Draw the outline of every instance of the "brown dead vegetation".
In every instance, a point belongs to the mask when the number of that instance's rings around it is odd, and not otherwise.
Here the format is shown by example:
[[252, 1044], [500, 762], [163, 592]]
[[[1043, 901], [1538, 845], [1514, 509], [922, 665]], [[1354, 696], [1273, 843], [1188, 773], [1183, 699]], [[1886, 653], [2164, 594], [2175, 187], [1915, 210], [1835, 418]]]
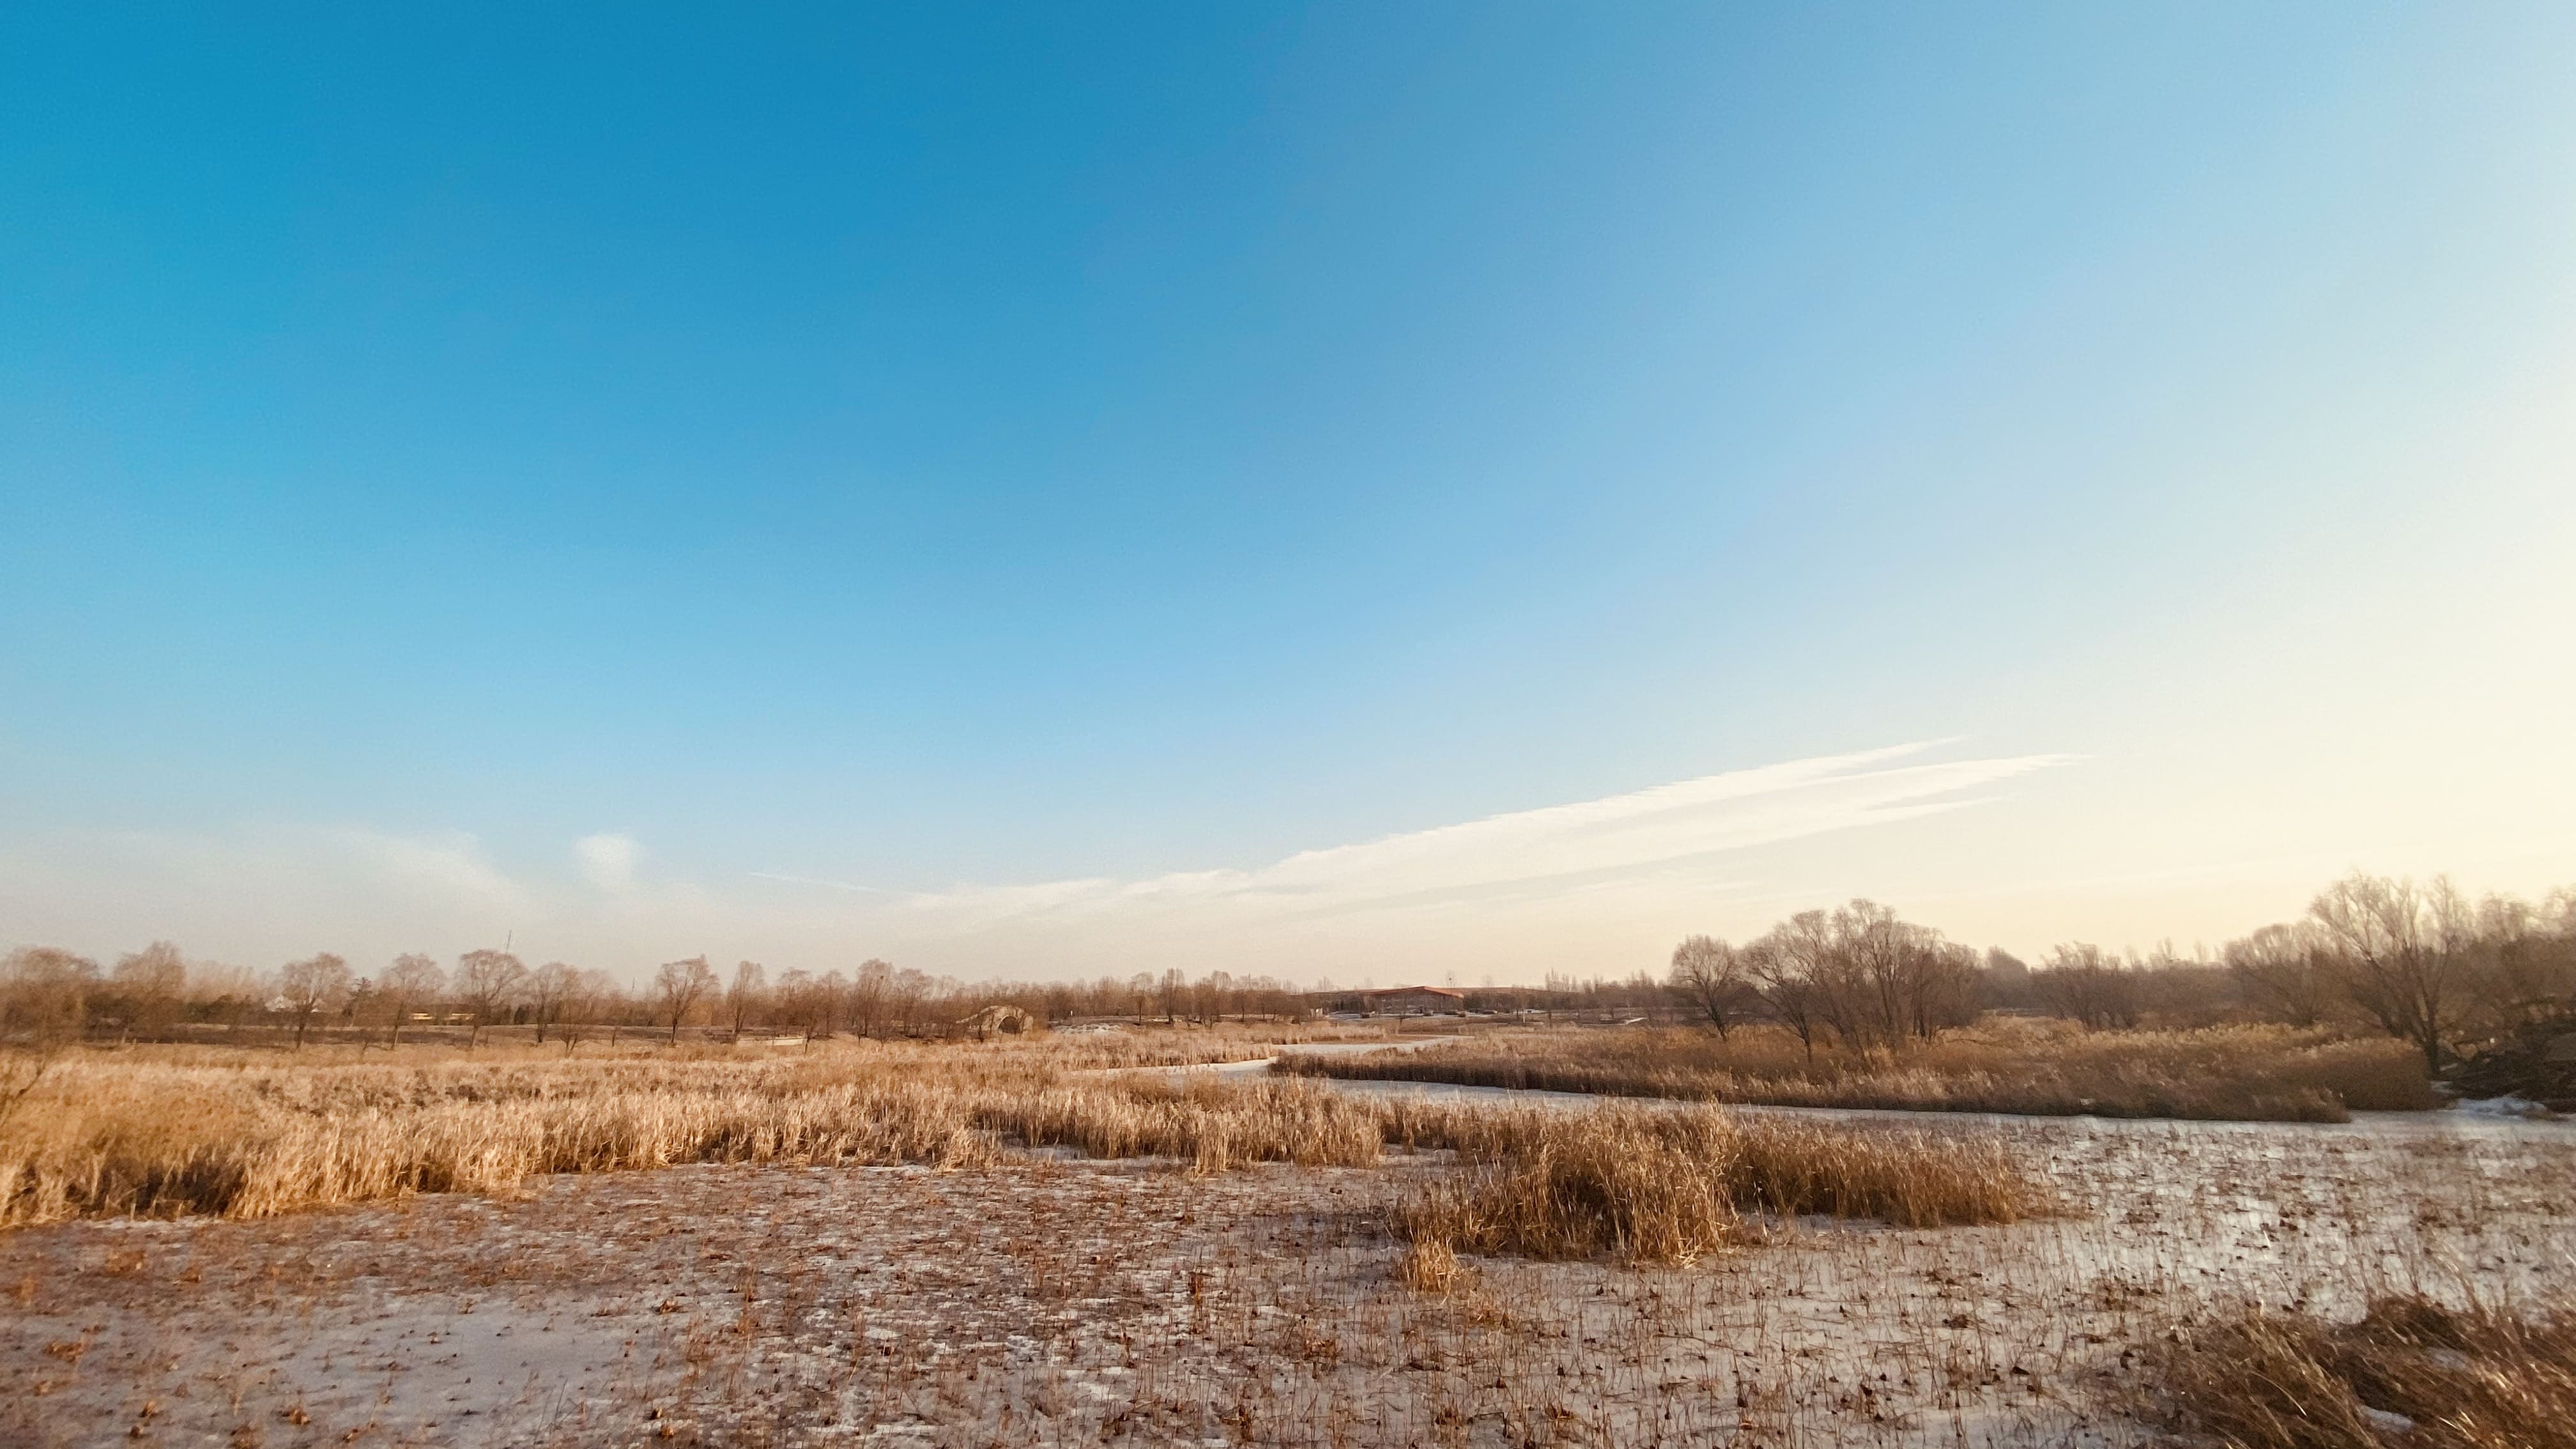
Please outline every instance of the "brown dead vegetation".
[[2403, 1042], [2276, 1027], [2242, 1026], [2190, 1031], [2087, 1032], [2058, 1023], [1995, 1021], [1899, 1049], [1805, 1051], [1792, 1033], [1776, 1028], [1741, 1028], [1725, 1036], [1680, 1029], [1573, 1029], [1497, 1032], [1401, 1055], [1288, 1056], [1281, 1071], [1349, 1079], [1440, 1082], [1477, 1086], [1767, 1105], [2232, 1120], [2344, 1122], [2351, 1110], [2421, 1110], [2437, 1105], [2421, 1060]]
[[1611, 1107], [1580, 1115], [1529, 1109], [1496, 1111], [1468, 1118], [1454, 1132], [1458, 1148], [1478, 1169], [1422, 1188], [1399, 1205], [1394, 1222], [1432, 1276], [1453, 1251], [1558, 1259], [1613, 1255], [1632, 1261], [1686, 1265], [1745, 1240], [1744, 1214], [1875, 1219], [1910, 1227], [2012, 1222], [2061, 1210], [2058, 1201], [1993, 1142], [1851, 1127], [1743, 1120], [1715, 1109], [1657, 1110]]
[[[1021, 1155], [997, 1132], [994, 1169], [711, 1167], [534, 1178], [504, 1200], [452, 1193], [238, 1223], [87, 1222], [0, 1235], [0, 1359], [0, 1443], [66, 1446], [125, 1435], [148, 1403], [150, 1442], [218, 1443], [243, 1422], [265, 1426], [270, 1443], [841, 1444], [872, 1436], [928, 1445], [1233, 1442], [1310, 1448], [1745, 1444], [1924, 1449], [1946, 1445], [2150, 1445], [2156, 1348], [2257, 1301], [2349, 1322], [2374, 1294], [2419, 1287], [2453, 1303], [2542, 1301], [2576, 1244], [2567, 1196], [2576, 1143], [2562, 1126], [2431, 1119], [2340, 1130], [2042, 1119], [1900, 1123], [1942, 1144], [2000, 1143], [2045, 1174], [2082, 1216], [1925, 1231], [1778, 1221], [1740, 1206], [1739, 1237], [1686, 1271], [1475, 1253], [1382, 1230], [1413, 1190], [1497, 1165], [1490, 1112], [1385, 1118], [1391, 1147], [1376, 1166], [1190, 1174], [1188, 1160], [1070, 1162], [1071, 1146]], [[1172, 1086], [1157, 1072], [1137, 1095], [1178, 1105], [1226, 1094], [1222, 1084]], [[1710, 1113], [1749, 1125], [1820, 1125], [1772, 1113]], [[75, 1369], [52, 1345], [87, 1345]]]
[[[1166, 1158], [1207, 1174], [1263, 1162], [1352, 1167], [1376, 1162], [1385, 1146], [1455, 1150], [1485, 1170], [1606, 1160], [1617, 1143], [1687, 1169], [1678, 1180], [1719, 1182], [1725, 1207], [1885, 1216], [1900, 1222], [1991, 1221], [2033, 1192], [2009, 1160], [1866, 1130], [1734, 1124], [1711, 1112], [1662, 1126], [1627, 1108], [1589, 1115], [1353, 1097], [1305, 1080], [1179, 1080], [1162, 1074], [1102, 1075], [1063, 1071], [1058, 1053], [856, 1043], [791, 1054], [648, 1051], [602, 1058], [319, 1063], [313, 1057], [214, 1064], [198, 1054], [167, 1063], [136, 1052], [64, 1061], [0, 1130], [0, 1226], [117, 1215], [266, 1217], [299, 1209], [432, 1192], [512, 1193], [537, 1174], [623, 1171], [692, 1163], [984, 1166], [1024, 1149], [1068, 1148], [1094, 1158]], [[1964, 1182], [1976, 1172], [2000, 1175], [1987, 1207]], [[1643, 1229], [1603, 1241], [1623, 1246]]]
[[2168, 1405], [2180, 1426], [2234, 1449], [2377, 1449], [2396, 1443], [2427, 1449], [2559, 1449], [2576, 1444], [2576, 1304], [2523, 1316], [2481, 1307], [2448, 1307], [2415, 1295], [2377, 1299], [2357, 1322], [2341, 1323], [2256, 1310], [2190, 1334], [2165, 1357]]

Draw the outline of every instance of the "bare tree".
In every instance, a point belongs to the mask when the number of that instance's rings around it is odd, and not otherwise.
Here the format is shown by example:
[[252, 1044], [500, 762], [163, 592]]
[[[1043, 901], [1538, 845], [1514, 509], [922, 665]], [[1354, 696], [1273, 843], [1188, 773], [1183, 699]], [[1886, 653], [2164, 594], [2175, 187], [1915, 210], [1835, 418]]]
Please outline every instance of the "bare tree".
[[189, 963], [187, 993], [191, 1014], [203, 1020], [223, 1022], [229, 1034], [237, 1036], [244, 1018], [261, 1009], [270, 996], [260, 973], [248, 967], [201, 960]]
[[1744, 965], [1767, 1011], [1795, 1031], [1811, 1059], [1818, 1035], [1828, 1031], [1845, 1046], [1900, 1046], [1910, 1037], [1928, 1038], [1941, 1029], [1974, 1020], [1979, 959], [1972, 949], [1946, 941], [1933, 929], [1903, 921], [1885, 905], [1858, 898], [1831, 912], [1809, 911], [1796, 914], [1746, 948]]
[[156, 1035], [166, 1031], [177, 1014], [185, 992], [187, 972], [184, 958], [175, 943], [160, 940], [121, 958], [110, 973], [109, 986], [124, 1034], [137, 1030]]
[[2465, 959], [2457, 947], [2466, 907], [2446, 880], [2438, 880], [2429, 894], [2408, 880], [2373, 877], [2356, 872], [2313, 899], [2308, 913], [2333, 946], [2333, 965], [2345, 994], [2383, 1030], [2420, 1048], [2429, 1070], [2439, 1070], [2449, 1034], [2460, 1011]]
[[1831, 930], [1826, 912], [1812, 910], [1795, 914], [1746, 948], [1748, 967], [1768, 1012], [1797, 1035], [1808, 1060], [1813, 1061], [1817, 1035], [1826, 1026], [1823, 998], [1826, 991], [1820, 980], [1831, 952]]
[[848, 996], [848, 1017], [853, 1031], [863, 1036], [875, 1036], [881, 1033], [892, 988], [893, 966], [887, 961], [871, 958], [859, 966], [851, 983]]
[[900, 968], [893, 973], [890, 984], [890, 1002], [898, 1021], [907, 1037], [914, 1035], [922, 1015], [924, 1003], [931, 993], [933, 983], [927, 975], [915, 968]]
[[715, 987], [718, 976], [705, 957], [701, 956], [663, 963], [656, 973], [655, 994], [669, 1022], [670, 1041], [676, 1045], [680, 1026], [692, 1007]]
[[0, 961], [0, 1037], [33, 1046], [55, 1045], [78, 1038], [86, 1017], [87, 1003], [100, 984], [96, 962], [54, 947], [29, 947], [16, 950]]
[[16, 949], [0, 960], [0, 1049], [0, 1111], [0, 1122], [12, 1115], [28, 1098], [63, 1053], [82, 1033], [88, 996], [99, 985], [96, 963], [67, 951], [43, 946]]
[[462, 954], [452, 983], [457, 996], [473, 1014], [468, 1045], [479, 1045], [480, 1035], [495, 1014], [519, 992], [528, 977], [527, 967], [513, 953], [483, 949]]
[[2513, 897], [2492, 894], [2479, 903], [2479, 946], [2475, 990], [2493, 1029], [2508, 1032], [2534, 1021], [2550, 1019], [2576, 1004], [2576, 894], [2562, 889], [2540, 907]]
[[390, 1017], [389, 1046], [398, 1048], [402, 1029], [420, 1003], [437, 1001], [446, 986], [445, 974], [433, 958], [419, 953], [407, 953], [397, 957], [379, 979], [378, 990]]
[[2023, 960], [2001, 947], [1990, 947], [1984, 954], [1980, 972], [1982, 1003], [1990, 1007], [2025, 1007], [2030, 1004], [2029, 967]]
[[[354, 978], [350, 989], [344, 996], [341, 1007], [341, 1015], [344, 1026], [354, 1028], [362, 1022], [371, 1022], [381, 1000], [381, 990], [371, 978], [361, 975]], [[362, 1030], [358, 1036], [359, 1050], [364, 1053], [370, 1044]]]
[[536, 1044], [545, 1043], [547, 1028], [560, 1017], [578, 987], [580, 973], [570, 965], [557, 961], [541, 966], [529, 975], [525, 991], [536, 1028]]
[[[564, 1006], [559, 1015], [560, 1031], [569, 1055], [584, 1033], [583, 1027], [596, 1025], [604, 1020], [615, 1021], [626, 1008], [626, 994], [605, 971], [592, 969], [575, 971]], [[614, 1040], [616, 1028], [612, 1025], [611, 1034]]]
[[1817, 1012], [1843, 1045], [1867, 1047], [1882, 1034], [1877, 1027], [1881, 1014], [1873, 1004], [1873, 966], [1877, 964], [1867, 937], [1871, 923], [1846, 907], [1823, 915], [1822, 933], [1812, 957], [1811, 975]]
[[2534, 914], [2542, 929], [2563, 941], [2576, 942], [2576, 885], [2556, 887], [2544, 899]]
[[353, 974], [344, 959], [326, 951], [281, 967], [277, 987], [295, 1021], [295, 1045], [298, 1050], [304, 1045], [310, 1020], [319, 1012], [338, 1003], [349, 990]]
[[830, 1039], [838, 1033], [844, 1004], [855, 999], [855, 990], [836, 968], [827, 972], [816, 981], [814, 988], [814, 1021], [808, 1036], [809, 1045], [815, 1039]]
[[1725, 941], [1705, 935], [1692, 935], [1675, 947], [1667, 987], [1697, 1017], [1706, 1021], [1722, 1039], [1757, 1007], [1750, 964], [1745, 953]]
[[1928, 1041], [1942, 1029], [1972, 1024], [1978, 1015], [1979, 954], [1972, 947], [1943, 940], [1938, 932], [1926, 927], [1918, 927], [1908, 948], [1902, 979], [1908, 1026], [1915, 1037]]
[[2330, 962], [2331, 947], [2314, 926], [2279, 924], [2264, 927], [2224, 947], [2224, 959], [2248, 999], [2258, 1004], [2265, 1013], [2296, 1027], [2314, 1027], [2324, 1019], [2335, 994], [2335, 976]]
[[1903, 1038], [1908, 1015], [1906, 995], [1918, 929], [1907, 926], [1890, 907], [1858, 898], [1833, 913], [1835, 978], [1841, 988], [1836, 1027], [1849, 1039], [1865, 1043], [1894, 1045]]
[[2037, 1000], [2053, 1015], [2076, 1021], [2089, 1030], [2134, 1029], [2139, 1023], [2138, 977], [2116, 956], [2089, 942], [2057, 945], [2041, 968], [2032, 971], [2030, 981]]
[[821, 1034], [820, 1023], [826, 1011], [825, 995], [829, 989], [802, 968], [789, 968], [780, 974], [772, 994], [774, 1017], [780, 1025], [791, 1028], [804, 1039], [807, 1047]]
[[738, 1043], [748, 1019], [760, 1003], [765, 987], [765, 969], [760, 963], [744, 960], [739, 962], [725, 994], [725, 1005], [730, 1021], [730, 1042]]
[[817, 977], [801, 969], [790, 969], [782, 973], [771, 996], [780, 1021], [795, 1028], [807, 1047], [833, 1036], [851, 988], [838, 970]]

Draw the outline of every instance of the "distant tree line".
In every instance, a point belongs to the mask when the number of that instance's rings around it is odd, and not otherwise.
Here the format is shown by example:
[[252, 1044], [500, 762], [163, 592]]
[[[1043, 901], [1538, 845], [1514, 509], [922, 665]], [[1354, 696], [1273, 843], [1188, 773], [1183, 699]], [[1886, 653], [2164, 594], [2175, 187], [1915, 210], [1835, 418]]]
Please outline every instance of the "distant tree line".
[[1178, 971], [1045, 984], [965, 983], [870, 958], [850, 971], [770, 970], [747, 960], [722, 971], [704, 955], [662, 964], [638, 984], [559, 961], [531, 965], [509, 951], [478, 948], [446, 964], [424, 954], [401, 954], [370, 973], [327, 951], [263, 971], [189, 959], [171, 942], [157, 942], [108, 965], [50, 946], [19, 948], [0, 960], [0, 1044], [56, 1044], [85, 1039], [136, 1040], [273, 1037], [300, 1047], [318, 1035], [342, 1042], [399, 1046], [406, 1033], [480, 1041], [492, 1028], [518, 1028], [539, 1043], [630, 1033], [722, 1035], [911, 1037], [943, 1035], [988, 1005], [1015, 1006], [1041, 1022], [1110, 1019], [1202, 1023], [1301, 1016], [1311, 1009], [1306, 994], [1281, 981], [1213, 971], [1193, 979]]
[[1696, 1020], [1721, 1033], [1761, 1019], [1787, 1027], [1809, 1046], [1886, 1047], [1997, 1011], [2062, 1018], [2096, 1031], [2263, 1022], [2377, 1031], [2412, 1044], [2435, 1071], [2462, 1052], [2512, 1036], [2535, 1024], [2576, 1018], [2576, 889], [2559, 889], [2539, 903], [2494, 893], [2474, 902], [2443, 877], [2426, 884], [2356, 873], [2318, 893], [2301, 920], [2264, 927], [2206, 957], [2164, 944], [2147, 953], [2120, 954], [2085, 941], [2059, 944], [2035, 967], [1997, 948], [1979, 953], [1869, 901], [1795, 915], [1744, 945], [1693, 935], [1675, 947], [1663, 988]]
[[[1599, 1021], [1696, 1021], [1722, 1034], [1758, 1020], [1788, 1028], [1808, 1047], [1894, 1048], [1996, 1012], [2059, 1017], [2098, 1031], [2256, 1021], [2380, 1031], [2415, 1045], [2436, 1068], [2463, 1051], [2576, 1013], [2576, 890], [2562, 889], [2536, 903], [2497, 894], [2473, 901], [2453, 886], [2355, 874], [2318, 893], [2301, 920], [2264, 927], [2208, 956], [2171, 947], [2123, 955], [2083, 941], [2057, 945], [2035, 966], [1998, 949], [1980, 952], [1868, 900], [1798, 913], [1742, 944], [1696, 934], [1677, 944], [1663, 975], [1548, 977], [1543, 987], [1481, 987], [1462, 992], [1467, 1012]], [[749, 960], [722, 969], [704, 955], [663, 963], [637, 983], [556, 960], [532, 966], [507, 950], [473, 949], [448, 962], [407, 952], [368, 972], [327, 951], [262, 970], [189, 959], [172, 942], [157, 942], [105, 964], [52, 947], [22, 947], [0, 958], [0, 1044], [225, 1038], [399, 1045], [407, 1033], [477, 1042], [498, 1027], [544, 1042], [638, 1033], [820, 1038], [941, 1036], [988, 1006], [1014, 1006], [1039, 1022], [1279, 1020], [1369, 1009], [1367, 993], [1212, 971], [1193, 978], [1176, 969], [1078, 982], [969, 984], [870, 958], [850, 970], [769, 969]]]

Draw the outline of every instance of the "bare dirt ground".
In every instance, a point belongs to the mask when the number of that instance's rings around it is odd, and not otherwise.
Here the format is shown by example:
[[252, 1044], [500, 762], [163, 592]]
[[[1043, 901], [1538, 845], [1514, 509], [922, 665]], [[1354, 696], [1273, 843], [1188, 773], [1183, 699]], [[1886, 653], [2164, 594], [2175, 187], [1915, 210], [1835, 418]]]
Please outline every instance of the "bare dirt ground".
[[521, 1200], [436, 1197], [259, 1222], [74, 1223], [0, 1237], [0, 1441], [15, 1445], [1079, 1444], [2132, 1444], [2154, 1437], [2140, 1353], [2221, 1302], [2339, 1311], [2386, 1287], [2509, 1303], [2576, 1275], [2576, 1135], [2563, 1129], [2441, 1125], [2340, 1129], [2067, 1121], [1945, 1126], [2006, 1136], [2049, 1167], [2083, 1217], [2008, 1227], [1911, 1231], [1817, 1221], [1767, 1224], [1765, 1240], [1683, 1271], [1487, 1260], [1451, 1292], [1426, 1294], [1397, 1282], [1381, 1213], [1408, 1180], [1448, 1165], [1397, 1157], [1380, 1169], [1269, 1168], [1198, 1178], [1168, 1166], [1033, 1159], [990, 1170], [709, 1168], [548, 1180]]

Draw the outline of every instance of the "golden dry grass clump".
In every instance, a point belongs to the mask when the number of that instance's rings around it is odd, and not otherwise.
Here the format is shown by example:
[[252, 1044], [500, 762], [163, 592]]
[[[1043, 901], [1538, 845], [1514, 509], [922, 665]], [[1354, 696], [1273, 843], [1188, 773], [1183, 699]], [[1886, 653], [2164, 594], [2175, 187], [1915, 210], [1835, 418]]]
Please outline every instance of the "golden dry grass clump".
[[1418, 1190], [1399, 1205], [1394, 1223], [1435, 1275], [1440, 1254], [1466, 1252], [1557, 1259], [1611, 1255], [1642, 1262], [1687, 1264], [1741, 1240], [1745, 1213], [1871, 1218], [1909, 1227], [2010, 1222], [2060, 1211], [2056, 1197], [1995, 1141], [1811, 1124], [1747, 1121], [1715, 1109], [1660, 1110], [1609, 1107], [1581, 1113], [1505, 1109], [1459, 1118], [1445, 1133], [1477, 1170]]
[[2563, 1303], [2545, 1312], [2517, 1316], [2485, 1308], [2455, 1309], [2413, 1296], [2377, 1300], [2358, 1322], [2342, 1324], [2256, 1311], [2193, 1335], [2165, 1355], [2163, 1388], [2178, 1425], [2233, 1449], [2380, 1449], [2398, 1443], [2418, 1449], [2563, 1449], [2576, 1444], [2576, 1308]]
[[2344, 1121], [2350, 1110], [2418, 1110], [2437, 1106], [2419, 1054], [2395, 1039], [2348, 1039], [2317, 1031], [2251, 1026], [2186, 1031], [2084, 1032], [2062, 1023], [1999, 1022], [1949, 1033], [1899, 1051], [1819, 1048], [1811, 1058], [1793, 1035], [1777, 1028], [1742, 1028], [1725, 1037], [1688, 1029], [1551, 1029], [1483, 1035], [1410, 1053], [1285, 1057], [1281, 1070], [1309, 1075], [1791, 1106], [2238, 1120]]
[[1389, 1112], [1379, 1104], [1334, 1094], [1307, 1081], [1184, 1082], [1147, 1077], [1116, 1082], [1060, 1081], [1025, 1094], [999, 1096], [980, 1105], [975, 1123], [1032, 1147], [1069, 1146], [1097, 1158], [1167, 1157], [1188, 1160], [1196, 1171], [1217, 1172], [1256, 1162], [1288, 1162], [1310, 1166], [1358, 1166], [1375, 1162], [1387, 1137]]
[[966, 1164], [991, 1159], [994, 1148], [969, 1117], [976, 1094], [991, 1088], [978, 1074], [909, 1075], [891, 1058], [865, 1061], [644, 1059], [309, 1066], [275, 1060], [225, 1065], [168, 1065], [127, 1059], [77, 1060], [60, 1065], [0, 1128], [0, 1226], [81, 1216], [213, 1214], [258, 1218], [300, 1208], [435, 1191], [509, 1192], [533, 1174], [648, 1168], [686, 1161]]
[[1128, 1078], [1067, 1074], [1036, 1053], [867, 1044], [783, 1056], [669, 1053], [577, 1060], [447, 1058], [426, 1064], [258, 1062], [168, 1065], [126, 1055], [61, 1064], [0, 1128], [0, 1226], [84, 1216], [211, 1214], [253, 1218], [308, 1207], [435, 1191], [511, 1192], [532, 1175], [630, 1170], [690, 1162], [971, 1166], [997, 1161], [1008, 1145], [1073, 1147], [1095, 1157], [1175, 1157], [1210, 1172], [1261, 1161], [1351, 1165], [1376, 1160], [1391, 1114], [1302, 1081], [1173, 1084], [1156, 1075]]
[[1483, 1174], [1546, 1174], [1552, 1200], [1657, 1204], [1615, 1222], [1601, 1246], [1675, 1259], [1724, 1234], [1719, 1220], [1739, 1208], [1880, 1216], [1903, 1223], [2006, 1220], [2034, 1199], [2017, 1169], [1995, 1152], [1866, 1130], [1735, 1123], [1717, 1113], [1613, 1108], [1594, 1115], [1362, 1098], [1299, 1079], [1241, 1081], [1063, 1072], [1044, 1050], [859, 1043], [802, 1053], [639, 1050], [576, 1060], [525, 1055], [313, 1058], [131, 1052], [78, 1055], [58, 1065], [0, 1126], [0, 1226], [113, 1215], [265, 1217], [293, 1210], [429, 1192], [512, 1193], [534, 1175], [647, 1169], [688, 1162], [985, 1166], [1026, 1148], [1068, 1147], [1097, 1158], [1165, 1158], [1211, 1174], [1262, 1162], [1353, 1167], [1377, 1162], [1386, 1144], [1457, 1150]]

